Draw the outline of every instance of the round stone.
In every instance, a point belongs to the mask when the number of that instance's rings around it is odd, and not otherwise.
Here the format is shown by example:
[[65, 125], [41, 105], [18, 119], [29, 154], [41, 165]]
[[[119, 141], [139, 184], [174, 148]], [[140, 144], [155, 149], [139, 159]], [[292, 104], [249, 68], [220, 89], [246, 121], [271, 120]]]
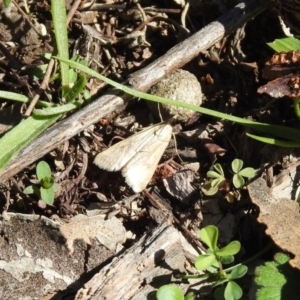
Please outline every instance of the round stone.
[[[177, 69], [177, 70], [168, 75], [155, 85], [151, 87], [148, 93], [162, 97], [199, 106], [202, 104], [202, 93], [200, 84], [195, 75], [187, 71], [181, 69]], [[160, 118], [160, 116], [165, 120], [170, 118], [174, 118], [180, 121], [187, 121], [195, 112], [187, 109], [170, 105], [166, 105], [157, 103], [156, 102], [148, 101], [147, 103], [149, 108], [156, 117]]]

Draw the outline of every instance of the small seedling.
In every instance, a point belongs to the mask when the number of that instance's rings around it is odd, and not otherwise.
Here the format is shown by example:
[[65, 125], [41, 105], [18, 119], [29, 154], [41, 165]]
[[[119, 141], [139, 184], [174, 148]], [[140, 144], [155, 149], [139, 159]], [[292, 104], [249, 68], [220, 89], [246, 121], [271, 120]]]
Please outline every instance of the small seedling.
[[37, 165], [36, 169], [36, 173], [38, 181], [40, 187], [39, 187], [35, 185], [31, 185], [25, 188], [23, 192], [26, 194], [35, 194], [39, 197], [47, 204], [52, 204], [54, 200], [55, 196], [55, 192], [56, 192], [60, 189], [60, 185], [56, 183], [54, 183], [54, 179], [51, 174], [51, 170], [48, 164], [44, 161], [40, 161]]
[[245, 178], [253, 178], [255, 175], [255, 170], [250, 167], [242, 169], [243, 167], [243, 161], [239, 159], [234, 159], [231, 164], [231, 167], [234, 174], [231, 181], [227, 180], [225, 176], [221, 165], [218, 163], [213, 166], [214, 170], [207, 171], [207, 177], [212, 179], [212, 181], [206, 184], [202, 188], [202, 190], [205, 195], [210, 196], [216, 194], [220, 190], [225, 192], [225, 197], [230, 203], [234, 199], [231, 186], [233, 185], [234, 188], [238, 189], [242, 188], [245, 184]]
[[204, 185], [202, 188], [203, 193], [208, 196], [216, 194], [220, 188], [225, 187], [226, 183], [227, 183], [222, 166], [218, 163], [213, 166], [214, 170], [211, 170], [207, 172], [207, 176], [208, 178], [212, 178], [212, 181], [209, 183]]
[[[199, 238], [208, 246], [207, 253], [202, 255], [198, 256], [195, 262], [195, 268], [200, 271], [206, 270], [206, 274], [196, 275], [181, 275], [176, 277], [180, 278], [189, 279], [193, 278], [194, 279], [204, 278], [215, 283], [211, 286], [215, 288], [213, 297], [217, 300], [225, 299], [226, 300], [237, 300], [241, 298], [243, 293], [241, 288], [234, 280], [242, 277], [246, 274], [248, 269], [246, 265], [239, 264], [224, 270], [223, 265], [232, 263], [235, 260], [233, 256], [239, 252], [241, 247], [240, 243], [237, 241], [233, 241], [223, 248], [218, 248], [217, 244], [219, 232], [217, 227], [210, 225], [200, 230]], [[156, 295], [157, 300], [180, 300], [195, 299], [195, 296], [191, 293], [184, 296], [183, 292], [175, 285], [166, 285], [159, 288]]]
[[234, 173], [233, 180], [232, 180], [234, 187], [238, 189], [244, 186], [245, 184], [245, 182], [244, 177], [250, 179], [248, 178], [253, 178], [255, 175], [255, 171], [254, 169], [250, 167], [242, 169], [243, 167], [243, 161], [239, 159], [234, 159], [232, 162], [231, 166]]
[[[201, 230], [199, 236], [202, 241], [209, 247], [207, 253], [198, 257], [195, 262], [195, 267], [199, 270], [208, 270], [211, 274], [216, 279], [213, 287], [218, 287], [214, 292], [215, 299], [223, 299], [219, 297], [223, 294], [225, 299], [240, 299], [242, 295], [242, 290], [239, 285], [232, 280], [243, 277], [247, 271], [247, 267], [244, 265], [238, 265], [226, 270], [223, 269], [223, 264], [228, 264], [233, 263], [234, 259], [233, 255], [237, 254], [240, 250], [241, 246], [238, 241], [232, 241], [226, 246], [222, 248], [218, 249], [217, 242], [219, 233], [218, 228], [212, 225], [209, 225]], [[226, 286], [223, 285], [227, 282]]]

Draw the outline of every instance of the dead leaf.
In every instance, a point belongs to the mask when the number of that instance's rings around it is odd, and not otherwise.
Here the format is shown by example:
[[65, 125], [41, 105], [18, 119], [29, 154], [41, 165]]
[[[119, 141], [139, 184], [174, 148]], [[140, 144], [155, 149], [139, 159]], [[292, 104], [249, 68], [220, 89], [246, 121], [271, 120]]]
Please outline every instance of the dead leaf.
[[274, 54], [269, 61], [266, 62], [266, 65], [274, 65], [283, 64], [287, 65], [299, 63], [300, 61], [300, 54], [299, 50], [295, 50], [293, 51], [277, 53]]
[[266, 233], [268, 234], [279, 247], [295, 255], [295, 257], [289, 261], [292, 267], [294, 267], [300, 270], [300, 220], [299, 207], [296, 202], [286, 198], [276, 198], [271, 195], [271, 190], [267, 187], [266, 182], [261, 178], [259, 178], [248, 185], [248, 189], [252, 202], [259, 206], [260, 210], [258, 221], [267, 225]]
[[67, 242], [66, 242], [71, 255], [74, 252], [73, 243], [75, 239], [83, 239], [87, 244], [91, 244], [90, 238], [97, 238], [99, 242], [109, 249], [112, 250], [116, 250], [117, 244], [121, 244], [125, 242], [125, 237], [126, 231], [122, 224], [117, 218], [113, 217], [106, 220], [104, 215], [100, 215], [91, 217], [87, 217], [83, 215], [75, 216], [71, 222], [60, 227], [60, 231], [62, 235], [66, 238]]
[[285, 96], [289, 96], [295, 91], [290, 87], [290, 82], [294, 75], [293, 74], [289, 74], [284, 76], [268, 82], [268, 83], [264, 85], [259, 87], [257, 91], [260, 94], [266, 93], [267, 94], [274, 98], [280, 98]]

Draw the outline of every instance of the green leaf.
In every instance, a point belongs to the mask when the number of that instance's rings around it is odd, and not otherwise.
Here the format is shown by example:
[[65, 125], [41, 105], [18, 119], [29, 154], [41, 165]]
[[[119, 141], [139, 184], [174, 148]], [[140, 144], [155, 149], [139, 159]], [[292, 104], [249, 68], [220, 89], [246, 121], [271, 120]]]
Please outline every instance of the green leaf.
[[215, 195], [218, 191], [218, 187], [213, 187], [212, 188], [211, 183], [206, 183], [208, 184], [204, 184], [201, 188], [202, 192], [207, 196], [210, 196]]
[[229, 243], [229, 244], [222, 248], [215, 251], [215, 253], [219, 256], [223, 256], [234, 255], [238, 253], [240, 251], [241, 245], [239, 241], [233, 241]]
[[224, 172], [222, 166], [218, 163], [217, 163], [213, 166], [216, 171], [221, 175], [222, 175], [223, 178], [224, 176]]
[[251, 168], [252, 167], [248, 167], [243, 169], [239, 172], [239, 176], [240, 175], [247, 178], [253, 178], [255, 175], [256, 174], [255, 169]]
[[168, 285], [165, 285], [159, 288], [156, 293], [156, 299], [159, 300], [184, 300], [184, 294], [181, 289], [177, 286], [172, 284]]
[[54, 184], [54, 178], [50, 177], [45, 177], [40, 180], [41, 187], [45, 188], [43, 189], [48, 189], [52, 187]]
[[215, 171], [210, 170], [210, 171], [207, 172], [207, 176], [208, 178], [212, 178], [221, 179], [219, 178], [223, 179], [224, 177], [222, 175]]
[[270, 262], [266, 262], [265, 265], [257, 267], [255, 271], [255, 281], [259, 288], [256, 294], [256, 300], [267, 300], [298, 299], [299, 297], [299, 293], [300, 271], [291, 267], [288, 262], [289, 260], [289, 256], [283, 253], [279, 253], [274, 256], [274, 261]]
[[228, 278], [232, 280], [234, 280], [242, 277], [247, 273], [248, 269], [248, 267], [244, 265], [239, 265], [233, 269], [229, 275], [228, 273]]
[[87, 79], [86, 80], [86, 75], [82, 75], [77, 81], [71, 89], [65, 94], [65, 98], [67, 103], [71, 102], [78, 97], [78, 95], [82, 92], [85, 87]]
[[237, 300], [241, 298], [243, 294], [242, 290], [238, 284], [232, 281], [231, 281], [229, 282], [228, 282], [225, 289], [224, 296], [226, 300]]
[[40, 182], [45, 178], [47, 177], [51, 177], [51, 171], [50, 167], [47, 162], [43, 161], [41, 161], [37, 164], [36, 169], [36, 173], [37, 177]]
[[78, 78], [78, 74], [74, 69], [70, 69], [69, 72], [69, 79], [70, 83], [74, 83], [77, 79]]
[[42, 200], [47, 204], [51, 205], [53, 202], [55, 197], [55, 193], [53, 187], [46, 189], [45, 190], [42, 186], [40, 189], [40, 195]]
[[91, 95], [90, 90], [89, 92], [86, 88], [83, 92], [83, 97], [86, 101], [90, 101], [91, 99]]
[[[37, 102], [37, 105], [38, 107], [47, 108], [55, 107], [56, 105], [52, 103], [40, 100]], [[52, 95], [48, 94], [47, 93], [47, 97], [51, 99]]]
[[[212, 288], [214, 288], [220, 285], [224, 285], [224, 283], [226, 283], [230, 280], [226, 277], [227, 275], [226, 273], [225, 276], [223, 275], [218, 274], [217, 277], [218, 275], [218, 279], [216, 276], [216, 281], [212, 284]], [[225, 291], [225, 288], [224, 289]]]
[[206, 268], [206, 271], [210, 273], [204, 275], [209, 275], [206, 277], [211, 278], [212, 278], [212, 274], [218, 277], [219, 277], [218, 273], [219, 271], [220, 265], [218, 261], [216, 259], [212, 264], [212, 265]]
[[84, 59], [83, 59], [78, 62], [84, 66], [88, 66], [88, 61]]
[[300, 50], [300, 40], [296, 38], [292, 37], [285, 37], [287, 38], [277, 39], [271, 43], [267, 43], [267, 45], [277, 52], [288, 52], [294, 50]]
[[243, 161], [239, 159], [234, 159], [231, 164], [233, 172], [236, 173], [240, 173], [238, 172], [242, 169], [243, 165]]
[[238, 189], [244, 186], [245, 185], [245, 181], [243, 177], [239, 174], [234, 174], [233, 179], [233, 183], [234, 187]]
[[205, 254], [197, 257], [195, 261], [195, 266], [197, 270], [201, 271], [206, 269], [216, 262], [216, 259], [214, 254], [209, 254], [211, 255]]
[[39, 117], [49, 117], [62, 114], [73, 110], [79, 107], [83, 104], [84, 101], [82, 100], [77, 100], [79, 101], [74, 101], [74, 102], [63, 105], [53, 107], [45, 109], [34, 109], [33, 114], [34, 116]]
[[225, 288], [224, 286], [220, 286], [218, 287], [214, 290], [213, 295], [215, 300], [225, 300], [224, 296]]
[[225, 183], [225, 179], [223, 178], [220, 178], [212, 180], [211, 185], [214, 189], [214, 187], [219, 187], [223, 185]]
[[34, 68], [30, 71], [30, 74], [33, 76], [35, 81], [41, 80], [44, 77], [46, 69], [47, 69], [48, 65], [49, 64], [43, 64], [41, 65], [40, 65]]
[[234, 203], [235, 199], [235, 197], [233, 193], [234, 192], [227, 192], [225, 196], [225, 199], [230, 203]]
[[47, 53], [42, 54], [42, 58], [43, 56], [46, 60], [50, 60], [52, 56], [53, 55], [49, 52], [45, 52]]
[[196, 300], [195, 294], [193, 292], [189, 292], [189, 293], [185, 295], [184, 300]]
[[202, 241], [213, 251], [217, 250], [217, 243], [219, 232], [217, 227], [213, 225], [208, 225], [200, 230], [199, 236]]
[[220, 256], [219, 258], [221, 262], [221, 263], [227, 265], [225, 264], [230, 264], [234, 261], [234, 257], [233, 255], [229, 255], [227, 256]]
[[32, 185], [28, 186], [23, 190], [24, 195], [25, 194], [34, 194], [36, 190], [36, 187]]

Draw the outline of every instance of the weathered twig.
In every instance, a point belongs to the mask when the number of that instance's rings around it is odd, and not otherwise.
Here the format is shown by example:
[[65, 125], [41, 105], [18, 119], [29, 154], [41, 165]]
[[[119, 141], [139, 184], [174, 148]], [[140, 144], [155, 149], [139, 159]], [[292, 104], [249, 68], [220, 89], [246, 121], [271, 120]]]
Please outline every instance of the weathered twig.
[[[132, 74], [127, 82], [134, 88], [141, 91], [146, 91], [163, 77], [174, 70], [181, 67], [197, 56], [200, 52], [206, 50], [227, 35], [228, 35], [241, 26], [246, 22], [264, 10], [264, 5], [256, 1], [250, 1], [252, 2], [242, 3], [237, 6], [221, 17], [190, 37], [171, 49], [164, 55], [143, 69]], [[58, 146], [60, 144], [74, 136], [89, 126], [97, 122], [102, 118], [112, 112], [120, 110], [126, 101], [116, 94], [106, 94], [66, 119], [61, 121], [46, 131], [39, 137], [14, 157], [10, 163], [0, 172], [0, 181], [4, 181], [17, 173], [27, 166]]]

